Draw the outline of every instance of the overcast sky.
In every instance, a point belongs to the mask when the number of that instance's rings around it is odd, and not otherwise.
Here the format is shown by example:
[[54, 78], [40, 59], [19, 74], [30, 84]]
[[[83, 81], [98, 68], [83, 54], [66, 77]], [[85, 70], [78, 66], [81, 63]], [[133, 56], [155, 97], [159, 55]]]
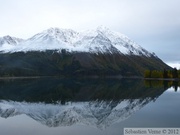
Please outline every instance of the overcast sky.
[[122, 33], [126, 35], [130, 38], [149, 51], [153, 52], [164, 61], [168, 63], [180, 63], [180, 18], [180, 0], [0, 0], [0, 37], [7, 35], [27, 39], [35, 34], [51, 27], [68, 28], [76, 30], [80, 30], [95, 29], [100, 25], [105, 26], [114, 31]]

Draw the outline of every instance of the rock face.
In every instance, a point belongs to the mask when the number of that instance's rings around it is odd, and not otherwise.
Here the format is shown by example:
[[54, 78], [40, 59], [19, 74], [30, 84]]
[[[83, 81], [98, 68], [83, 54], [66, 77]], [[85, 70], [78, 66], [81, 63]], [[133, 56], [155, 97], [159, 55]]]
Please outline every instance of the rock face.
[[169, 69], [171, 68], [168, 66], [153, 53], [149, 52], [122, 34], [111, 31], [107, 28], [99, 27], [95, 30], [88, 31], [82, 32], [78, 32], [68, 29], [51, 28], [35, 35], [27, 40], [23, 40], [15, 38], [9, 36], [6, 38], [0, 38], [0, 76], [20, 76], [43, 75], [63, 75], [70, 76], [74, 75], [81, 76], [88, 75], [95, 76], [93, 75], [104, 76], [110, 75], [129, 76], [142, 76], [145, 69], [152, 69], [163, 70], [164, 68]]

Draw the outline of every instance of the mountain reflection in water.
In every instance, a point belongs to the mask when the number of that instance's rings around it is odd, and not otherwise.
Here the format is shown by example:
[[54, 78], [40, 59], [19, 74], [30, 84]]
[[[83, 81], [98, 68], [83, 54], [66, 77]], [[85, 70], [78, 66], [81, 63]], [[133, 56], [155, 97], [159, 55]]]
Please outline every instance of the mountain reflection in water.
[[51, 78], [45, 78], [45, 79], [3, 80], [0, 81], [0, 117], [6, 118], [13, 117], [19, 115], [24, 114], [45, 125], [49, 127], [70, 126], [76, 124], [81, 124], [88, 125], [102, 129], [110, 126], [118, 122], [120, 122], [128, 118], [134, 113], [150, 102], [156, 100], [167, 88], [172, 85], [168, 82], [156, 82], [146, 81], [144, 84], [144, 80], [127, 79], [123, 80], [115, 79], [106, 79], [102, 80], [94, 79], [83, 79], [79, 80]]

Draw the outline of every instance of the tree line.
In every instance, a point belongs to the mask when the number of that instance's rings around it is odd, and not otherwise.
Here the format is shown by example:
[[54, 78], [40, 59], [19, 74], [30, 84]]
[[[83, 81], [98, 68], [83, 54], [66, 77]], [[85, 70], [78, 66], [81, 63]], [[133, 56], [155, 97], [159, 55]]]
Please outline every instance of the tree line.
[[144, 75], [145, 78], [172, 78], [176, 79], [179, 78], [180, 80], [180, 70], [178, 70], [175, 68], [171, 69], [173, 70], [168, 70], [164, 69], [163, 71], [155, 70], [145, 70]]

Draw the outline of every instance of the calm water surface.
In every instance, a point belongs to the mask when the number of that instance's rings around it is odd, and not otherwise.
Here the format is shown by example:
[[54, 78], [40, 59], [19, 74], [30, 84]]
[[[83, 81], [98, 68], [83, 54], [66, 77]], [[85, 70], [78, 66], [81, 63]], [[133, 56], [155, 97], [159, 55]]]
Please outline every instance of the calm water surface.
[[78, 79], [74, 80], [70, 79], [47, 78], [43, 79], [32, 79], [0, 80], [0, 135], [72, 135], [119, 135], [123, 134], [123, 128], [132, 127], [180, 127], [180, 90], [178, 86], [172, 87], [172, 85], [177, 84], [172, 82], [135, 80], [127, 79], [126, 80], [114, 79], [99, 80], [95, 79]]

